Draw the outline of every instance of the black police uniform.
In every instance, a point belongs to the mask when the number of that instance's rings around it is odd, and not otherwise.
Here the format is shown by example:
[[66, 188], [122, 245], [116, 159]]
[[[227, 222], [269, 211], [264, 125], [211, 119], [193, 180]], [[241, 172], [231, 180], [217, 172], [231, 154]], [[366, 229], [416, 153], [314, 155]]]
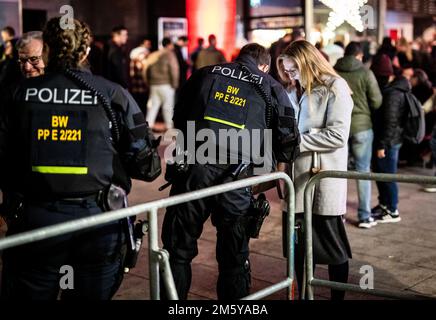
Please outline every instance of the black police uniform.
[[[113, 184], [120, 186], [127, 192], [131, 191], [131, 182], [125, 156], [131, 144], [143, 140], [148, 140], [149, 129], [141, 112], [132, 97], [120, 86], [97, 76], [84, 69], [73, 71], [96, 91], [89, 90], [65, 73], [49, 73], [41, 77], [29, 79], [14, 93], [13, 105], [7, 106], [8, 114], [7, 131], [2, 133], [1, 142], [6, 141], [6, 146], [1, 146], [2, 156], [2, 188], [4, 192], [23, 195], [24, 209], [9, 225], [8, 235], [102, 213], [101, 192]], [[61, 267], [65, 265], [73, 267], [74, 275], [73, 290], [62, 290], [62, 299], [111, 299], [122, 281], [124, 251], [126, 235], [124, 221], [116, 222], [6, 250], [3, 254], [2, 299], [57, 299], [60, 288]], [[111, 104], [118, 123], [120, 138], [118, 142], [114, 141], [112, 132], [114, 124], [110, 122], [107, 114], [95, 92], [100, 92]]]
[[[251, 133], [254, 129], [266, 129], [266, 98], [270, 97], [273, 102], [271, 122], [275, 160], [282, 162], [289, 162], [298, 151], [299, 136], [292, 107], [286, 94], [281, 85], [269, 76], [259, 70], [254, 59], [249, 56], [241, 56], [233, 63], [206, 67], [194, 73], [182, 89], [174, 111], [174, 126], [184, 133], [186, 141], [193, 138], [187, 136], [187, 121], [195, 121], [196, 131], [206, 128], [213, 130], [218, 138], [219, 130], [244, 129]], [[250, 188], [244, 188], [197, 201], [191, 202], [168, 208], [163, 223], [162, 238], [165, 249], [169, 251], [171, 266], [179, 298], [186, 299], [191, 282], [191, 261], [198, 254], [197, 241], [202, 232], [204, 223], [211, 214], [212, 223], [217, 229], [216, 257], [219, 267], [219, 276], [217, 286], [217, 292], [219, 300], [238, 299], [248, 295], [250, 286], [249, 239], [244, 221], [253, 204], [253, 196]], [[235, 166], [211, 162], [207, 164], [192, 164], [184, 175], [180, 173], [171, 179], [173, 183], [171, 191], [171, 195], [198, 190], [234, 180], [230, 172]], [[225, 149], [217, 144], [217, 152], [231, 161], [237, 160], [240, 164], [251, 160], [236, 150]]]

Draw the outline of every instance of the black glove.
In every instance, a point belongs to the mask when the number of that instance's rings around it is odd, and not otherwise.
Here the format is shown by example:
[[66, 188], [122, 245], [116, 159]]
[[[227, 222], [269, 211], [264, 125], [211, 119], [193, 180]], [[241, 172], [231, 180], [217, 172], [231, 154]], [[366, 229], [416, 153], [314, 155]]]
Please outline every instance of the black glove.
[[143, 139], [137, 140], [131, 144], [130, 148], [126, 154], [127, 162], [127, 169], [129, 173], [131, 178], [149, 182], [153, 181], [162, 173], [161, 166], [161, 161], [160, 157], [158, 153], [158, 147], [162, 138], [160, 137], [157, 139]]

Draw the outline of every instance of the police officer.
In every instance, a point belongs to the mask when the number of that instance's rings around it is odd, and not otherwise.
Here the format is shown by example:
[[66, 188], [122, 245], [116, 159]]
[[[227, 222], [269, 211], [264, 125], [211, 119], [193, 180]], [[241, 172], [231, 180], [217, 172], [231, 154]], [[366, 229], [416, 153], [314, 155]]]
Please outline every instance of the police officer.
[[[105, 210], [113, 209], [110, 204], [117, 198], [108, 199], [113, 191], [122, 202], [118, 204], [121, 208], [131, 187], [131, 177], [145, 180], [147, 165], [141, 155], [152, 143], [149, 129], [139, 108], [131, 96], [121, 86], [94, 75], [86, 68], [86, 59], [89, 53], [91, 34], [89, 26], [75, 19], [73, 28], [61, 28], [60, 18], [53, 18], [48, 22], [43, 34], [45, 44], [48, 48], [48, 65], [44, 76], [28, 79], [15, 93], [7, 124], [7, 130], [0, 139], [7, 144], [1, 146], [2, 174], [2, 188], [6, 193], [9, 235], [76, 219], [100, 214]], [[121, 283], [126, 239], [126, 220], [124, 220], [6, 250], [3, 255], [2, 299], [57, 299], [61, 286], [63, 299], [81, 299], [106, 300], [113, 296]]]
[[[292, 161], [298, 151], [299, 136], [293, 112], [286, 93], [280, 84], [267, 74], [271, 60], [266, 48], [254, 43], [244, 46], [235, 62], [206, 67], [194, 73], [182, 89], [174, 111], [174, 127], [183, 133], [183, 143], [178, 139], [178, 150], [175, 163], [167, 166], [167, 180], [172, 182], [171, 195], [189, 192], [246, 177], [256, 173], [254, 164], [260, 165], [255, 154], [243, 148], [248, 145], [264, 145], [262, 154], [271, 153], [271, 144], [266, 141], [272, 141], [273, 155], [276, 162]], [[186, 300], [191, 283], [191, 261], [198, 254], [197, 241], [202, 233], [203, 225], [210, 215], [217, 232], [216, 257], [219, 267], [217, 290], [218, 298], [234, 300], [248, 295], [250, 287], [249, 234], [247, 219], [251, 212], [254, 201], [251, 188], [244, 188], [209, 198], [191, 202], [168, 208], [163, 223], [162, 237], [164, 248], [170, 253], [170, 263], [179, 297]], [[207, 162], [197, 159], [201, 144], [197, 142], [195, 152], [190, 152], [188, 148], [182, 148], [197, 138], [189, 136], [194, 124], [195, 133], [205, 133], [209, 140], [215, 142], [215, 150], [206, 154]], [[260, 130], [264, 133], [272, 131], [272, 138], [255, 141], [245, 141], [243, 137], [238, 143], [226, 143], [234, 136], [249, 137], [254, 140], [254, 130]], [[179, 154], [183, 155], [185, 161], [181, 164], [177, 159]]]

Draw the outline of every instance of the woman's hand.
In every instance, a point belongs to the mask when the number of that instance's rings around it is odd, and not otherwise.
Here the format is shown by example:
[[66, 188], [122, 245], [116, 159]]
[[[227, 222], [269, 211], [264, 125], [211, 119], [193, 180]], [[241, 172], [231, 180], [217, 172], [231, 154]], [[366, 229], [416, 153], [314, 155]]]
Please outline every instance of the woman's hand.
[[385, 153], [385, 149], [381, 149], [377, 151], [377, 157], [380, 159], [382, 159], [386, 157]]

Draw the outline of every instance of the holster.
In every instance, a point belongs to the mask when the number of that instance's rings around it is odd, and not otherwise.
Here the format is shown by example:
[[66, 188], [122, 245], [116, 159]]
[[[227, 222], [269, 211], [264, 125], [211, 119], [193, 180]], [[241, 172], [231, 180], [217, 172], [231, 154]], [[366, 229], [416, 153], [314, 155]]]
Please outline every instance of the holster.
[[134, 249], [133, 247], [132, 251], [129, 245], [127, 250], [126, 257], [124, 263], [124, 267], [126, 274], [132, 268], [136, 267], [137, 262], [139, 255], [140, 250], [142, 246], [143, 240], [143, 236], [147, 233], [148, 229], [148, 222], [139, 220], [134, 226], [133, 229], [133, 236], [135, 243]]
[[[136, 216], [132, 217], [128, 217], [123, 221], [127, 239], [127, 246], [126, 255], [124, 259], [124, 269], [127, 273], [130, 269], [135, 267], [142, 244], [142, 240], [143, 236], [148, 229], [148, 226], [142, 220], [135, 224]], [[105, 211], [119, 210], [128, 206], [127, 199], [127, 194], [125, 190], [118, 186], [112, 184], [107, 188], [100, 192], [99, 200], [100, 204]]]
[[184, 162], [180, 162], [180, 163], [175, 162], [171, 164], [167, 164], [167, 166], [165, 176], [165, 180], [169, 182], [173, 182], [179, 179], [184, 179], [185, 175], [189, 172], [190, 165]]
[[248, 236], [255, 239], [259, 238], [259, 234], [265, 218], [269, 215], [270, 211], [270, 205], [264, 193], [260, 193], [258, 198], [253, 200], [253, 204], [248, 215], [246, 217], [246, 231]]

